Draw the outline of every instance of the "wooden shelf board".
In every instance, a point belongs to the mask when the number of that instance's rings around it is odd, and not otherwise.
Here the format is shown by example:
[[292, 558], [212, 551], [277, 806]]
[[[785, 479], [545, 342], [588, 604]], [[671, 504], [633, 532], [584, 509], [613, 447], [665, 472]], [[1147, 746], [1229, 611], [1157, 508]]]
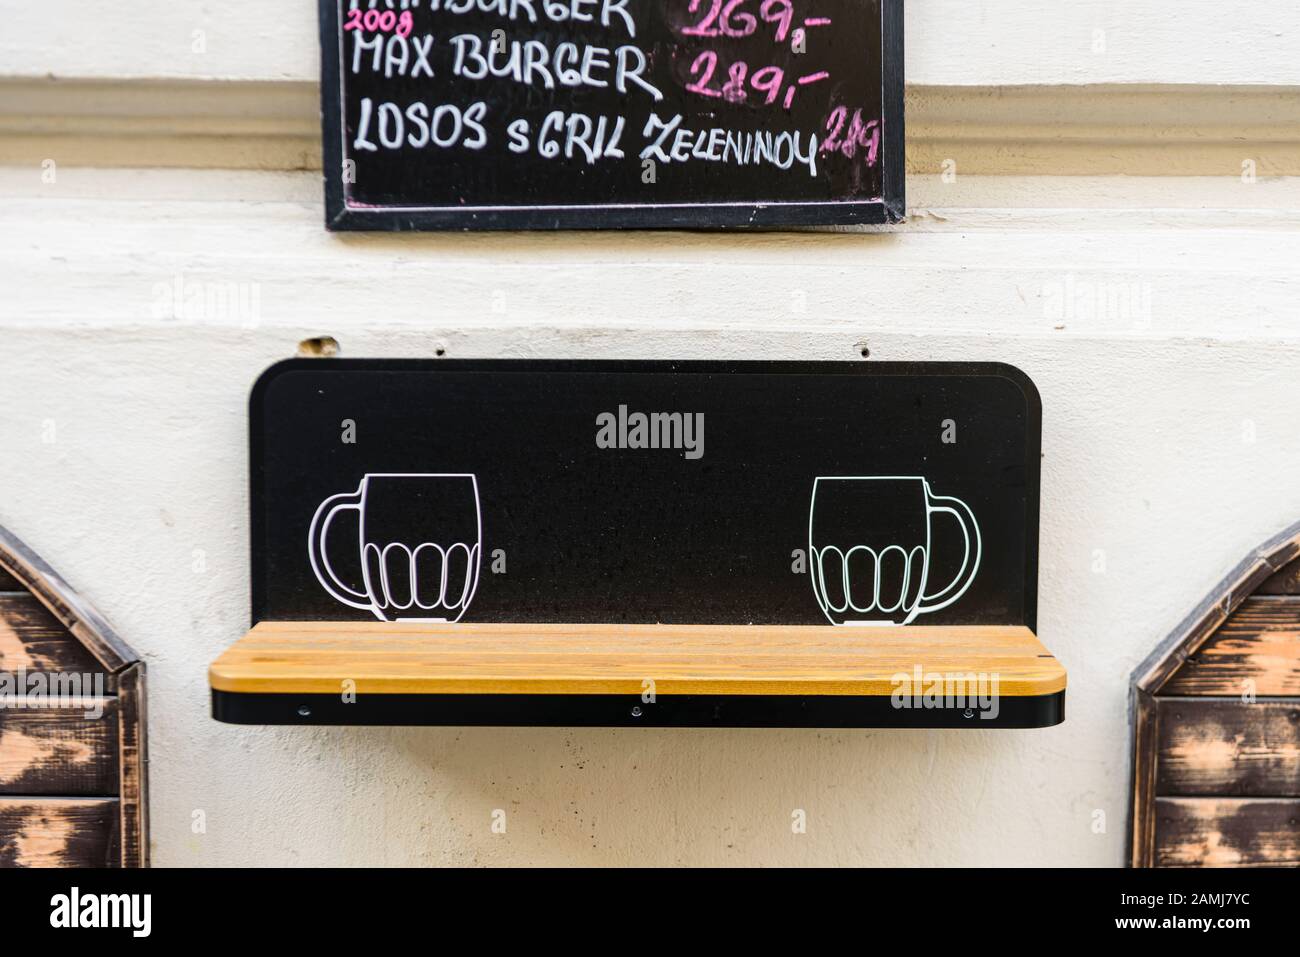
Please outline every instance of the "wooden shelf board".
[[1013, 626], [835, 628], [828, 626], [746, 626], [364, 623], [270, 621], [260, 623], [212, 664], [209, 679], [215, 691], [240, 694], [338, 694], [348, 679], [357, 694], [426, 695], [641, 695], [651, 679], [656, 695], [888, 696], [897, 689], [897, 674], [997, 676], [997, 694], [1013, 697], [1053, 695], [1066, 689], [1066, 671], [1027, 627]]

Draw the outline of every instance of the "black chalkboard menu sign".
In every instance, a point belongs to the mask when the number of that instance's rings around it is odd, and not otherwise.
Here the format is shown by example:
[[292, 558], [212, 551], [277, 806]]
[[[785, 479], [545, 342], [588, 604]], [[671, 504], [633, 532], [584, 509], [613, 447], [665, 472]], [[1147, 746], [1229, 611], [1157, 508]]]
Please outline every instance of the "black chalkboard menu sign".
[[251, 399], [253, 620], [768, 625], [1036, 625], [1040, 403], [1031, 380], [1012, 367], [989, 364], [291, 360], [265, 372]]
[[902, 0], [321, 0], [322, 98], [327, 227], [339, 230], [763, 227], [897, 222], [904, 214]]

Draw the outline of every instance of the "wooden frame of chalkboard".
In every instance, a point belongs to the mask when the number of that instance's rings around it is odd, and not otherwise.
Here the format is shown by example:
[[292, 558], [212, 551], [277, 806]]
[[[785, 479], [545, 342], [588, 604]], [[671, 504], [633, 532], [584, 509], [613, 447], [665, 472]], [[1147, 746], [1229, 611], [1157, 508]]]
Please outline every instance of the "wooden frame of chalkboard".
[[[357, 168], [346, 144], [342, 10], [345, 0], [319, 0], [322, 58], [321, 91], [326, 227], [332, 231], [402, 231], [615, 229], [777, 229], [816, 226], [897, 224], [905, 220], [904, 0], [880, 0], [881, 30], [880, 183], [879, 195], [831, 200], [788, 199], [720, 201], [703, 196], [698, 202], [610, 202], [594, 204], [550, 201], [535, 205], [524, 202], [439, 205], [393, 202], [350, 202], [344, 170]], [[580, 182], [572, 191], [580, 195], [586, 187]]]

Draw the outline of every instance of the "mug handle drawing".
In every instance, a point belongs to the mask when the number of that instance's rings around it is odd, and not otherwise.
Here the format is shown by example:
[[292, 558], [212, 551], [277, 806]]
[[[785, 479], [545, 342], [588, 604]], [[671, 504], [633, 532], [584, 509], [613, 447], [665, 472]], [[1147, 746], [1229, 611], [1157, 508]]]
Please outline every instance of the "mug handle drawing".
[[364, 496], [364, 482], [356, 491], [336, 494], [325, 499], [318, 508], [312, 520], [309, 532], [309, 555], [312, 569], [318, 581], [329, 594], [341, 603], [360, 610], [374, 611], [374, 604], [368, 593], [356, 591], [341, 581], [330, 565], [325, 548], [326, 537], [331, 523], [340, 511], [353, 510], [357, 512], [359, 522]]
[[[934, 495], [926, 482], [927, 509], [930, 517], [939, 513], [951, 514], [957, 521], [962, 530], [965, 548], [962, 566], [949, 584], [933, 595], [921, 593], [914, 614], [919, 616], [944, 609], [959, 599], [971, 585], [979, 568], [982, 552], [982, 542], [978, 525], [972, 511], [964, 501], [955, 497]], [[971, 545], [972, 533], [974, 540], [973, 554]]]

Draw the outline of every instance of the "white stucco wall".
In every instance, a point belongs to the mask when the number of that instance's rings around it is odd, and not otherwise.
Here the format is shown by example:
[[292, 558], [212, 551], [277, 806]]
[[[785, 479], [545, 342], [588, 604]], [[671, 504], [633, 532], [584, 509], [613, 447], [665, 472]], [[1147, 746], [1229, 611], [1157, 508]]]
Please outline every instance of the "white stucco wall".
[[[1280, 177], [1244, 184], [1237, 162], [1211, 177], [961, 176], [955, 184], [921, 173], [908, 182], [912, 221], [898, 232], [743, 235], [327, 236], [316, 173], [157, 169], [143, 156], [134, 169], [61, 168], [49, 184], [36, 164], [0, 168], [0, 522], [27, 541], [97, 606], [149, 664], [152, 837], [156, 864], [1120, 864], [1123, 855], [1128, 765], [1128, 673], [1228, 569], [1256, 545], [1300, 517], [1295, 399], [1300, 380], [1300, 181]], [[661, 357], [854, 359], [865, 340], [875, 361], [916, 359], [1009, 361], [1034, 377], [1044, 403], [1040, 634], [1071, 672], [1066, 724], [1043, 731], [962, 733], [492, 729], [258, 729], [218, 725], [208, 717], [207, 665], [248, 624], [246, 396], [254, 377], [307, 336], [335, 335], [351, 356]], [[916, 83], [960, 86], [1005, 83], [1296, 84], [1297, 12], [1289, 5], [1268, 5], [1269, 23], [1219, 13], [1220, 4], [910, 2], [909, 77]], [[304, 80], [315, 67], [310, 0], [261, 4], [285, 15], [201, 68], [167, 52], [193, 21], [239, 5], [177, 2], [131, 32], [129, 8], [63, 1], [69, 15], [44, 17], [0, 38], [0, 71], [111, 78], [139, 70], [143, 50], [155, 75], [270, 77], [259, 42], [282, 49], [284, 76]], [[252, 312], [176, 319], [158, 315], [160, 289], [176, 282], [241, 285]], [[1099, 23], [1135, 44], [1105, 63], [1054, 56]], [[808, 833], [791, 834], [791, 810], [807, 811]], [[508, 812], [507, 833], [490, 832], [492, 810]], [[37, 8], [0, 2], [0, 11], [23, 19]], [[192, 833], [194, 811], [205, 812], [207, 833]], [[1004, 30], [1013, 6], [1029, 18]]]

